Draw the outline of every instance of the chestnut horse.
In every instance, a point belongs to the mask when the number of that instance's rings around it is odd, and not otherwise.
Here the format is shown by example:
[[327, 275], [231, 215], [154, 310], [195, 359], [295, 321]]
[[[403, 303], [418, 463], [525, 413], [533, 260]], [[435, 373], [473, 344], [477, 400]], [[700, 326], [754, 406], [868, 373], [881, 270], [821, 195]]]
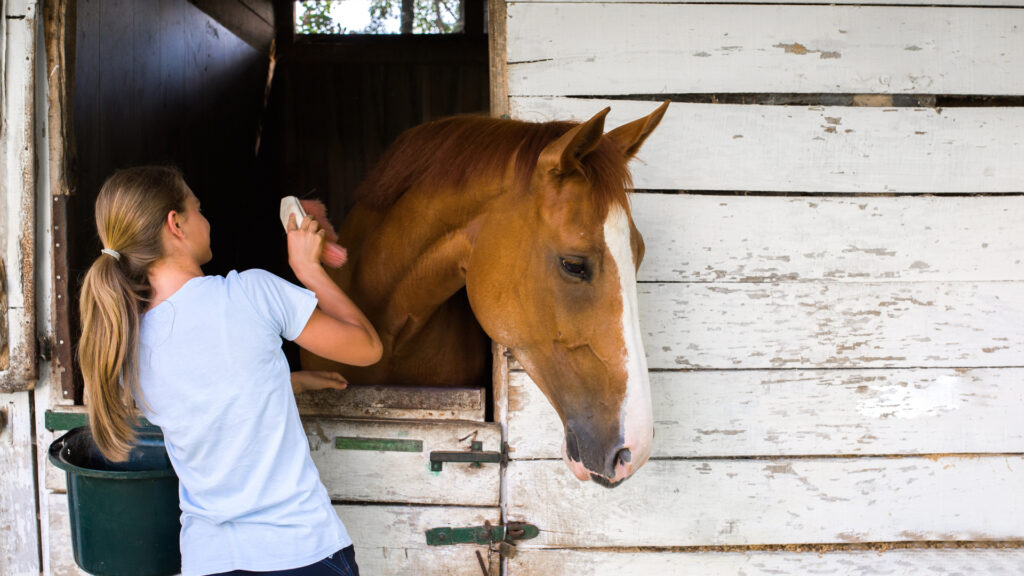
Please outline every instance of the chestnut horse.
[[604, 134], [606, 109], [584, 123], [533, 123], [477, 117], [453, 117], [418, 126], [400, 135], [356, 192], [358, 200], [339, 231], [339, 242], [348, 249], [349, 262], [332, 277], [369, 317], [383, 340], [383, 360], [369, 368], [341, 366], [308, 354], [303, 356], [303, 368], [340, 370], [354, 384], [477, 386], [489, 379], [490, 338], [507, 347], [555, 407], [564, 424], [563, 458], [578, 478], [613, 487], [637, 470], [650, 456], [653, 428], [648, 376], [638, 317], [636, 270], [643, 257], [644, 243], [632, 220], [627, 195], [631, 182], [627, 164], [664, 115], [668, 102], [649, 115]]

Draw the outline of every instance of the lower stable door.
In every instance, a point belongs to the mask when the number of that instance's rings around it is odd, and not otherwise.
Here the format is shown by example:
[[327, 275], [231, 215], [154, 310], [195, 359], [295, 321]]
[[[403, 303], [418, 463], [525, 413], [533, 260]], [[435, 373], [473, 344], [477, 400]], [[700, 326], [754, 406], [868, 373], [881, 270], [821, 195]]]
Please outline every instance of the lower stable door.
[[501, 431], [497, 423], [485, 422], [483, 389], [352, 388], [343, 392], [322, 392], [300, 396], [299, 403], [313, 459], [338, 513], [352, 536], [361, 573], [371, 574], [442, 576], [499, 574], [499, 559], [491, 535], [500, 531], [501, 517], [499, 508]]
[[[925, 576], [961, 574], [1024, 575], [1024, 497], [1024, 457], [1020, 452], [1021, 369], [1001, 369], [714, 371], [663, 371], [650, 373], [656, 438], [651, 460], [613, 490], [577, 479], [560, 458], [561, 425], [557, 414], [525, 373], [512, 371], [509, 379], [508, 462], [505, 481], [507, 522], [527, 522], [539, 530], [537, 537], [518, 543], [515, 556], [509, 559], [506, 576], [586, 575], [590, 576], [771, 575], [839, 574]], [[866, 447], [877, 452], [861, 455], [849, 452]]]

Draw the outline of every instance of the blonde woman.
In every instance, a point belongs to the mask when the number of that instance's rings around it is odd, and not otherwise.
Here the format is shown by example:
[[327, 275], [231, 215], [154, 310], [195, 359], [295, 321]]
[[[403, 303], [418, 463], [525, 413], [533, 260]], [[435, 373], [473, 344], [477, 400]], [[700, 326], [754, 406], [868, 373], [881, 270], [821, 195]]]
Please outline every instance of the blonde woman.
[[[319, 479], [298, 414], [281, 338], [289, 339], [319, 355], [352, 365], [371, 365], [381, 357], [381, 342], [368, 320], [327, 275], [320, 262], [325, 235], [312, 218], [290, 223], [287, 235], [289, 265], [305, 289], [260, 270], [206, 277], [200, 267], [211, 259], [210, 226], [200, 210], [200, 203], [175, 168], [142, 167], [118, 171], [105, 182], [97, 200], [95, 214], [102, 250], [86, 275], [80, 302], [83, 332], [78, 351], [88, 397], [90, 424], [98, 447], [112, 460], [125, 460], [134, 439], [135, 407], [162, 429], [169, 457], [180, 481], [182, 575], [258, 573], [283, 575], [358, 574], [351, 541]], [[294, 380], [297, 389], [306, 385], [343, 387], [340, 377], [308, 375]]]

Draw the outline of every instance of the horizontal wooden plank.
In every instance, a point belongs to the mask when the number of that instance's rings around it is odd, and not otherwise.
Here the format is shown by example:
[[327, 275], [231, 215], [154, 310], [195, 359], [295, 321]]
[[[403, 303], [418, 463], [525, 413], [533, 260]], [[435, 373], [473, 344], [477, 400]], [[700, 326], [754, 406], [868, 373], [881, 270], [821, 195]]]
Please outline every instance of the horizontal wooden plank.
[[[498, 451], [501, 444], [500, 428], [495, 424], [454, 421], [351, 421], [331, 419], [306, 419], [304, 423], [313, 460], [332, 499], [340, 501], [395, 502], [481, 506], [497, 506], [501, 471], [495, 463], [475, 467], [467, 463], [446, 463], [438, 473], [430, 470], [430, 451], [469, 451], [471, 441], [482, 441], [484, 451]], [[336, 449], [336, 441], [338, 437], [401, 441], [397, 450]], [[421, 449], [417, 451], [406, 451], [407, 441], [420, 441]]]
[[[656, 372], [650, 374], [655, 433], [654, 458], [813, 455], [903, 455], [953, 453], [1024, 453], [1024, 369], [985, 369], [969, 370], [931, 369], [923, 370], [867, 370]], [[563, 428], [554, 409], [525, 372], [510, 373], [508, 435], [511, 459], [560, 459]]]
[[[1020, 160], [1024, 155], [1024, 107], [956, 108], [939, 109], [776, 106], [673, 103], [631, 167], [636, 188], [658, 190], [698, 190], [853, 193], [1024, 193], [1024, 176]], [[511, 116], [525, 120], [586, 119], [607, 106], [613, 108], [606, 123], [609, 129], [650, 113], [656, 103], [635, 101], [538, 97], [511, 97]]]
[[300, 412], [304, 417], [327, 416], [342, 418], [368, 418], [385, 419], [404, 418], [438, 420], [464, 420], [483, 421], [485, 412], [485, 393], [483, 388], [400, 387], [396, 386], [351, 386], [342, 391], [328, 390], [307, 392], [296, 395], [296, 401]]
[[914, 283], [638, 284], [642, 331], [650, 369], [702, 369], [968, 367], [1024, 366], [1024, 285], [1014, 282], [971, 283]]
[[949, 576], [969, 574], [1012, 576], [1024, 573], [1024, 549], [898, 549], [881, 552], [871, 550], [847, 552], [776, 552], [762, 551], [740, 552], [670, 552], [555, 550], [521, 550], [509, 563], [509, 576], [546, 576], [554, 574], [585, 574], [589, 576], [618, 576], [624, 574], [642, 574], [646, 576], [673, 576], [681, 574], [692, 576], [739, 574], [746, 576], [764, 576], [820, 574], [855, 574], [859, 576]]
[[425, 534], [428, 529], [439, 527], [457, 527], [480, 526], [489, 521], [493, 525], [500, 524], [500, 510], [496, 508], [485, 508], [402, 506], [365, 506], [343, 505], [335, 507], [354, 542], [357, 563], [361, 574], [443, 576], [480, 576], [481, 568], [477, 559], [478, 551], [489, 564], [490, 574], [499, 574], [497, 555], [489, 556], [488, 547], [465, 544], [448, 546], [427, 546]]
[[[1020, 0], [955, 0], [939, 3], [934, 0], [836, 0], [828, 4], [840, 6], [850, 5], [855, 6], [880, 4], [890, 6], [911, 6], [980, 7], [1004, 6], [1009, 7], [1024, 7], [1024, 1]], [[591, 4], [620, 3], [636, 3], [637, 0], [572, 0], [568, 2], [564, 0], [515, 0], [517, 4], [530, 3], [568, 3]], [[658, 4], [699, 4], [703, 3], [724, 4], [749, 4], [749, 0], [659, 0]], [[820, 0], [759, 0], [757, 4], [821, 4]]]
[[1024, 76], [1016, 72], [1024, 68], [1024, 12], [1018, 9], [970, 9], [946, 7], [742, 5], [715, 5], [672, 3], [509, 3], [507, 48], [509, 94], [516, 96], [666, 94], [735, 92], [991, 94], [1024, 95]]
[[1024, 275], [1024, 196], [939, 197], [929, 196], [877, 197], [808, 197], [736, 196], [636, 193], [631, 198], [634, 221], [645, 238], [646, 256], [638, 274], [641, 281], [732, 282], [815, 281], [1021, 281]]
[[971, 541], [1024, 539], [1024, 500], [1018, 496], [1024, 477], [1024, 456], [995, 456], [991, 457], [797, 459], [793, 460], [652, 460], [621, 486], [610, 490], [591, 482], [580, 483], [561, 460], [511, 461], [507, 472], [509, 520], [529, 521], [540, 528], [540, 537], [520, 543], [520, 548], [560, 547], [760, 545], [924, 541]]

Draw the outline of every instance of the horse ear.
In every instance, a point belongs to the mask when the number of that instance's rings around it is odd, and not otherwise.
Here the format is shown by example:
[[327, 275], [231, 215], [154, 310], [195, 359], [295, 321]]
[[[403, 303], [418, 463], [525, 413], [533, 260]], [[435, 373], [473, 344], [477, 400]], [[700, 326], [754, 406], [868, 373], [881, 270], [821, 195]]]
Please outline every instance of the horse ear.
[[647, 116], [621, 126], [609, 132], [606, 136], [620, 146], [624, 152], [627, 159], [634, 157], [646, 139], [658, 125], [665, 113], [670, 102], [666, 100], [655, 110]]
[[603, 135], [605, 118], [611, 108], [605, 108], [590, 119], [573, 128], [544, 148], [538, 158], [538, 168], [544, 172], [565, 175], [582, 170], [581, 162], [583, 158], [597, 147]]

